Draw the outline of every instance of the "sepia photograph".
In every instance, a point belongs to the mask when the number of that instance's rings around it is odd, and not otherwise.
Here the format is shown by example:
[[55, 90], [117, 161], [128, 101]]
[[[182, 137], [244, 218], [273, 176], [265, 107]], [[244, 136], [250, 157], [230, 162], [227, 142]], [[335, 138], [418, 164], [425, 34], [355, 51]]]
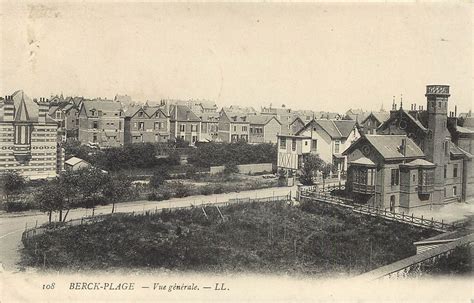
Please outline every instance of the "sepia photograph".
[[60, 1], [0, 1], [0, 302], [474, 302], [473, 242], [474, 238], [474, 85], [474, 6], [468, 2], [264, 2]]

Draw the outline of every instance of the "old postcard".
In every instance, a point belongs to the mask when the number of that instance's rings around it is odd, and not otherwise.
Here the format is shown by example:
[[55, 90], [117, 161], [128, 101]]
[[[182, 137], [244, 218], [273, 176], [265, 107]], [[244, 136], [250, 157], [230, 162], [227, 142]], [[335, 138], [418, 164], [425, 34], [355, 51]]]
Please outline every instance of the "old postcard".
[[473, 6], [468, 3], [380, 3], [374, 2], [228, 3], [125, 1], [0, 1], [0, 302], [473, 302], [474, 127], [473, 104]]

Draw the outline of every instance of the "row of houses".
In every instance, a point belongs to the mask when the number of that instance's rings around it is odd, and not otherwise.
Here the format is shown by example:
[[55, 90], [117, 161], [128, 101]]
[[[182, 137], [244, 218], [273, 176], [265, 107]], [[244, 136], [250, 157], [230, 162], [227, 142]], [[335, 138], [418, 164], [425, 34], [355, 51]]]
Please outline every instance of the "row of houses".
[[317, 154], [327, 162], [337, 165], [339, 170], [347, 170], [346, 189], [354, 195], [355, 201], [391, 211], [406, 211], [420, 207], [434, 207], [458, 201], [466, 201], [474, 198], [474, 117], [470, 114], [457, 115], [457, 110], [448, 113], [449, 85], [427, 85], [426, 90], [426, 108], [412, 104], [409, 110], [405, 109], [401, 101], [399, 107], [393, 102], [391, 112], [371, 113], [360, 123], [351, 124], [347, 121], [313, 120], [293, 135], [278, 135], [278, 166], [284, 169], [296, 171], [301, 168], [307, 155]]
[[[49, 115], [59, 123], [60, 129], [60, 137], [64, 141], [70, 138], [79, 140], [83, 144], [100, 147], [113, 147], [142, 142], [165, 142], [179, 139], [187, 142], [191, 145], [201, 142], [230, 142], [243, 141], [251, 143], [277, 143], [277, 134], [294, 134], [306, 125], [308, 117], [320, 117], [342, 119], [340, 115], [323, 112], [293, 111], [284, 107], [280, 108], [262, 108], [261, 113], [250, 107], [229, 106], [217, 111], [217, 105], [213, 102], [202, 100], [162, 100], [156, 103], [134, 104], [129, 96], [116, 96], [114, 100], [102, 99], [87, 100], [81, 97], [69, 98], [54, 96], [49, 101]], [[40, 98], [44, 103], [49, 100]]]

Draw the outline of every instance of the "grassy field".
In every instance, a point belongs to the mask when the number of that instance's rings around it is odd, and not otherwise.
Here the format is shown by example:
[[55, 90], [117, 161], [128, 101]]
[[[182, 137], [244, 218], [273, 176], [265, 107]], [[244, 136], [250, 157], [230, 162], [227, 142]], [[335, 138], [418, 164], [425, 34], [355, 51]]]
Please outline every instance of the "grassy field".
[[343, 274], [358, 274], [415, 254], [413, 242], [432, 236], [436, 233], [392, 222], [360, 215], [318, 204], [305, 204], [298, 207], [290, 206], [285, 203], [250, 203], [229, 206], [220, 208], [225, 217], [224, 223], [215, 207], [205, 209], [209, 219], [204, 216], [202, 209], [169, 211], [147, 216], [114, 215], [106, 220], [95, 224], [70, 227], [45, 234], [30, 242], [23, 251], [23, 264], [30, 266], [43, 266], [45, 255], [47, 268], [91, 269], [143, 267], [152, 268], [163, 268], [182, 271], [280, 273], [320, 276]]

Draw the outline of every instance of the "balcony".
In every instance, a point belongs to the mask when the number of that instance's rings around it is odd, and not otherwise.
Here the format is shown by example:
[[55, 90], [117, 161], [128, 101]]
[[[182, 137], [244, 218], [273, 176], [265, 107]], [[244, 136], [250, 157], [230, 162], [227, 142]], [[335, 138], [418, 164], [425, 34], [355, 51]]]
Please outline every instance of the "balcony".
[[433, 184], [430, 184], [426, 185], [418, 185], [417, 188], [418, 193], [423, 194], [429, 194], [433, 192], [434, 190], [434, 186]]
[[355, 183], [352, 183], [352, 191], [356, 193], [372, 195], [375, 194], [375, 185], [371, 185]]

